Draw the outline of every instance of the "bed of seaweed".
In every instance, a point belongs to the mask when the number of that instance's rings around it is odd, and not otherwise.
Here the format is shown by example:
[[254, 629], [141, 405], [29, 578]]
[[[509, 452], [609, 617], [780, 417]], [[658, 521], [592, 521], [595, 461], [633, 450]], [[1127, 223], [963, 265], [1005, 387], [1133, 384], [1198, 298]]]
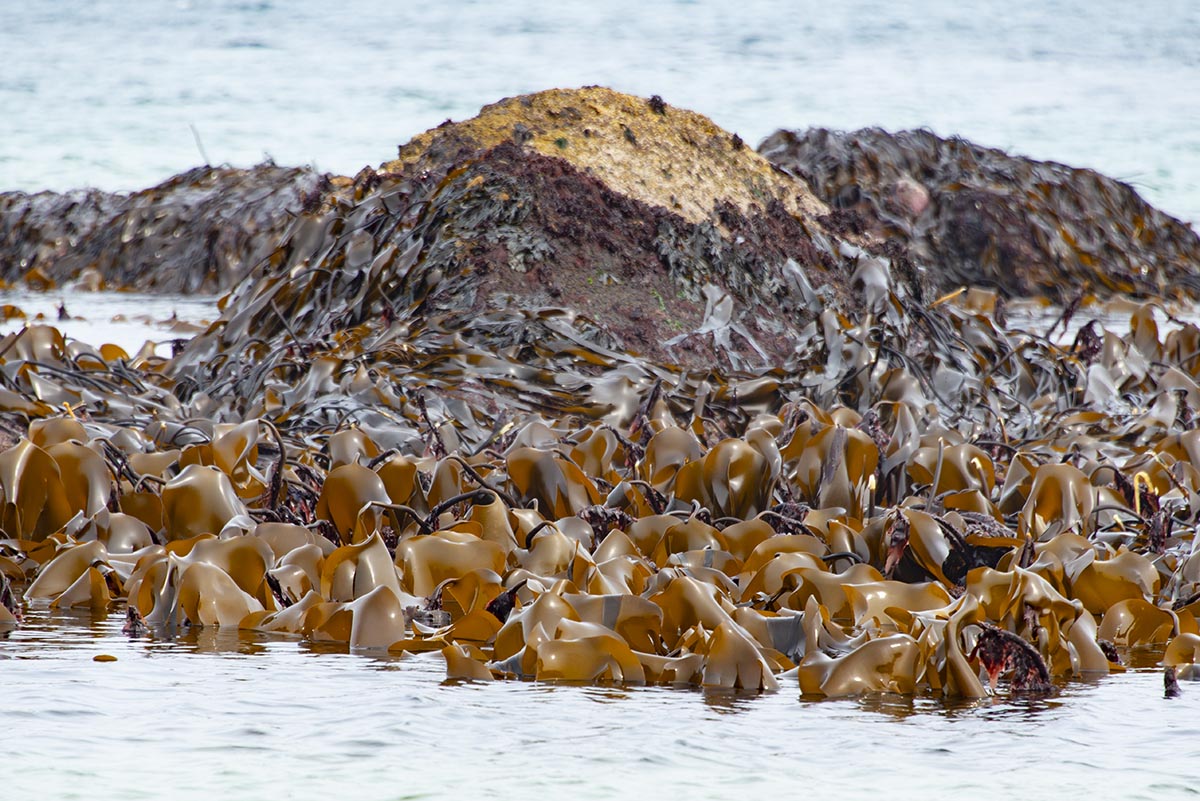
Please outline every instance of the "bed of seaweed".
[[183, 293], [227, 291], [241, 281], [269, 250], [309, 194], [327, 186], [329, 179], [308, 168], [286, 168], [267, 162], [250, 169], [198, 167], [178, 175], [154, 187], [129, 195], [91, 189], [64, 193], [0, 193], [0, 280], [43, 289], [82, 278], [92, 286], [135, 287], [142, 291]]
[[1197, 290], [1196, 264], [1200, 262], [1200, 241], [1190, 226], [1149, 205], [1127, 184], [1091, 170], [1020, 157], [954, 137], [944, 138], [926, 130], [888, 132], [875, 127], [847, 133], [816, 128], [801, 132], [780, 130], [763, 142], [760, 151], [775, 164], [800, 176], [851, 225], [860, 226], [908, 248], [915, 259], [938, 266], [930, 278], [943, 290], [965, 283], [989, 285], [1018, 296], [1045, 296], [1066, 304], [1082, 289], [1099, 294], [1137, 294], [1193, 298]]
[[[504, 262], [535, 238], [503, 215], [523, 212], [495, 182], [522, 191], [497, 164], [518, 156], [487, 144], [441, 175], [363, 173], [351, 191], [296, 219], [249, 279], [223, 301], [221, 320], [169, 358], [66, 340], [56, 328], [35, 324], [0, 340], [0, 409], [16, 443], [0, 454], [2, 626], [18, 626], [25, 604], [124, 610], [129, 636], [170, 637], [186, 626], [231, 626], [389, 651], [440, 651], [450, 678], [669, 683], [756, 690], [777, 688], [780, 673], [795, 671], [804, 694], [835, 696], [880, 691], [978, 697], [1005, 675], [1014, 692], [1050, 692], [1054, 682], [1118, 669], [1125, 649], [1154, 644], [1187, 676], [1199, 650], [1200, 559], [1194, 551], [1200, 504], [1200, 329], [1150, 302], [1132, 306], [1124, 334], [1090, 321], [1063, 340], [1074, 306], [1047, 332], [1012, 326], [982, 292], [928, 299], [900, 266], [803, 222], [810, 265], [783, 254], [760, 263], [788, 279], [768, 301], [731, 270], [752, 267], [714, 246], [691, 266], [660, 260], [662, 287], [680, 287], [681, 327], [651, 357], [626, 346], [628, 333], [569, 304], [505, 304], [480, 293], [480, 261], [462, 257], [464, 240], [478, 256], [489, 227], [505, 237]], [[770, 349], [745, 315], [776, 316], [787, 309]], [[589, 273], [537, 256], [568, 288]], [[529, 168], [571, 178], [569, 170], [535, 157]], [[669, 359], [689, 339], [706, 358]], [[640, 292], [627, 295], [630, 308], [659, 305]], [[715, 243], [738, 225], [708, 226]], [[750, 203], [745, 220], [770, 217]], [[658, 233], [681, 223], [659, 215]]]

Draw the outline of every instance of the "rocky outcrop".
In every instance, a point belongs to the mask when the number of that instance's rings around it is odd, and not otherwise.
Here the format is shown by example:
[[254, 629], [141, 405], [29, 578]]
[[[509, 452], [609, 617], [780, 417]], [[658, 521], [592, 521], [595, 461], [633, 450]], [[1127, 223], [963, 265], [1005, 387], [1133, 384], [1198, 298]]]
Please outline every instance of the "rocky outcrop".
[[830, 301], [850, 301], [853, 245], [845, 244], [822, 223], [829, 211], [802, 183], [776, 171], [759, 155], [700, 115], [602, 88], [546, 92], [489, 105], [474, 119], [433, 129], [402, 148], [399, 159], [359, 174], [353, 185], [325, 195], [322, 214], [299, 220], [233, 302], [219, 327], [189, 346], [202, 359], [244, 337], [315, 335], [383, 320], [436, 326], [504, 348], [529, 341], [547, 314], [567, 322], [576, 335], [599, 347], [692, 367], [756, 367], [785, 362], [804, 329]]
[[[1123, 649], [1166, 646], [1164, 662], [1184, 669], [1197, 660], [1200, 559], [1195, 534], [1200, 507], [1200, 327], [1180, 320], [1160, 333], [1154, 303], [1135, 308], [1122, 332], [1088, 322], [1061, 344], [1042, 328], [1009, 327], [997, 311], [919, 299], [911, 261], [860, 231], [876, 226], [849, 208], [832, 210], [700, 117], [602, 89], [505, 100], [470, 121], [422, 136], [409, 157], [318, 188], [239, 287], [221, 301], [222, 318], [173, 357], [82, 343], [36, 322], [0, 339], [0, 434], [20, 439], [0, 453], [0, 637], [36, 614], [38, 627], [74, 608], [102, 614], [116, 601], [133, 649], [209, 625], [398, 653], [442, 652], [450, 679], [684, 684], [740, 692], [777, 689], [786, 670], [808, 697], [888, 693], [983, 699], [1005, 673], [1015, 694], [1053, 692], [1053, 683], [1117, 670]], [[914, 178], [887, 195], [903, 215], [923, 217], [934, 196]], [[129, 229], [131, 244], [160, 216], [148, 213]]]
[[647, 100], [596, 86], [579, 89], [555, 89], [503, 100], [483, 108], [477, 117], [458, 123], [448, 123], [419, 135], [400, 148], [398, 158], [383, 165], [382, 172], [400, 173], [440, 172], [474, 154], [511, 141], [525, 150], [557, 158], [594, 177], [619, 194], [672, 212], [693, 223], [706, 222], [723, 203], [744, 213], [776, 201], [788, 212], [810, 220], [828, 211], [808, 187], [773, 169], [769, 162], [747, 147], [736, 134], [726, 131], [698, 113], [670, 106], [657, 96]]
[[91, 191], [0, 194], [0, 278], [11, 283], [22, 281], [39, 288], [77, 280], [145, 291], [180, 292], [219, 292], [235, 286], [277, 243], [281, 234], [309, 198], [330, 188], [329, 179], [306, 168], [286, 168], [265, 164], [249, 169], [200, 167], [176, 176], [155, 187], [130, 195]]
[[914, 260], [927, 266], [928, 279], [943, 291], [962, 286], [992, 286], [1011, 296], [1044, 296], [1065, 302], [1082, 292], [1192, 298], [1200, 292], [1200, 239], [1189, 226], [1151, 207], [1130, 186], [1090, 170], [1019, 157], [956, 138], [942, 138], [928, 131], [887, 132], [877, 128], [845, 133], [813, 128], [806, 132], [778, 131], [762, 143], [759, 151], [779, 167], [805, 180], [832, 207], [844, 228], [868, 231], [883, 239], [905, 245]]
[[[350, 233], [341, 220], [400, 213], [385, 239], [372, 239], [372, 254], [420, 228], [417, 265], [440, 276], [439, 304], [474, 315], [492, 307], [561, 308], [582, 316], [611, 345], [686, 364], [712, 359], [714, 329], [734, 347], [718, 347], [740, 366], [780, 360], [797, 329], [830, 300], [852, 303], [856, 257], [867, 252], [919, 299], [926, 284], [938, 292], [965, 286], [994, 287], [1006, 295], [1067, 301], [1082, 294], [1192, 297], [1200, 293], [1200, 240], [1188, 226], [1147, 205], [1131, 187], [1093, 172], [1022, 158], [925, 131], [776, 132], [756, 152], [703, 116], [665, 103], [593, 87], [542, 92], [492, 103], [473, 119], [439, 126], [400, 146], [397, 159], [361, 171], [353, 180], [265, 164], [250, 170], [200, 167], [132, 196], [91, 191], [0, 195], [0, 279], [41, 287], [76, 280], [154, 291], [224, 291], [236, 286], [258, 264], [262, 275], [277, 274], [282, 260], [295, 268], [294, 218], [324, 218], [325, 252], [334, 259]], [[404, 299], [392, 297], [386, 304], [347, 312], [362, 319]], [[356, 258], [367, 252], [362, 233], [354, 239]]]

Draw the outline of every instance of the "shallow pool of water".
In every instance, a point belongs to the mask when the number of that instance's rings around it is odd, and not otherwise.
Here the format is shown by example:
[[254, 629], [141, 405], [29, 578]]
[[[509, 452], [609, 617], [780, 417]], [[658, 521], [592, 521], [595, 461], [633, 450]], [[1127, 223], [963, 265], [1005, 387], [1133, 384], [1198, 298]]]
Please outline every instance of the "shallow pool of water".
[[[1064, 686], [1048, 698], [1013, 699], [1005, 695], [970, 703], [890, 696], [828, 701], [804, 701], [793, 681], [774, 694], [749, 696], [654, 687], [590, 687], [512, 682], [457, 684], [444, 682], [444, 662], [437, 654], [404, 657], [352, 654], [336, 647], [322, 652], [295, 639], [214, 629], [193, 630], [172, 641], [122, 635], [122, 616], [65, 614], [34, 608], [22, 628], [0, 641], [4, 728], [11, 734], [4, 798], [313, 799], [349, 793], [358, 800], [438, 797], [591, 799], [656, 792], [694, 799], [810, 794], [832, 798], [928, 798], [931, 786], [941, 798], [1054, 798], [1092, 788], [1104, 798], [1158, 799], [1194, 796], [1200, 783], [1200, 684], [1185, 683], [1182, 698], [1163, 699], [1161, 672], [1151, 667]], [[1144, 651], [1139, 663], [1154, 663], [1158, 655]], [[95, 663], [97, 654], [113, 655], [116, 662]]]

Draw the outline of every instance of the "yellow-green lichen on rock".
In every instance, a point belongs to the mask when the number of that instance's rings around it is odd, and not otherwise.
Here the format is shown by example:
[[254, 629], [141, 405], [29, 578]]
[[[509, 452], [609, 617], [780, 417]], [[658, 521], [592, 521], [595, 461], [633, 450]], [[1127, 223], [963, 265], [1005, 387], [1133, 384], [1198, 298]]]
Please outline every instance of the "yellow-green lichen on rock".
[[556, 89], [505, 99], [483, 108], [478, 116], [462, 122], [441, 125], [415, 137], [400, 149], [398, 159], [384, 164], [379, 171], [411, 173], [460, 158], [467, 153], [514, 141], [545, 155], [562, 158], [607, 184], [612, 190], [648, 204], [669, 209], [693, 223], [708, 219], [719, 202], [727, 200], [743, 212], [778, 200], [790, 213], [812, 219], [829, 211], [804, 183], [780, 172], [737, 137], [698, 113], [601, 87], [575, 89]]

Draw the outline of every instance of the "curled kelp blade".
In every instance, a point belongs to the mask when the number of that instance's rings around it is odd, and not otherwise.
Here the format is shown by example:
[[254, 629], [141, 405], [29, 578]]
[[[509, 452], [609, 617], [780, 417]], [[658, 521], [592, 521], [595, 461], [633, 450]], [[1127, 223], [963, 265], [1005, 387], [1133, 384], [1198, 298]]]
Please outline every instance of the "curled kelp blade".
[[196, 464], [192, 464], [185, 467], [163, 486], [161, 494], [164, 525], [169, 539], [182, 539], [204, 533], [217, 533], [235, 516], [246, 514], [246, 507], [237, 496], [231, 478], [218, 468]]
[[603, 500], [595, 486], [574, 463], [555, 454], [532, 448], [519, 448], [507, 456], [507, 471], [514, 485], [524, 499], [538, 504], [538, 508], [555, 517], [562, 517], [576, 514], [587, 506], [598, 503]]
[[645, 681], [645, 671], [631, 648], [620, 638], [611, 634], [602, 626], [586, 629], [581, 626], [571, 626], [572, 621], [560, 621], [555, 638], [538, 645], [535, 676], [539, 680], [585, 681], [590, 682], [609, 681], [625, 683], [641, 683]]
[[1087, 477], [1079, 469], [1067, 464], [1048, 464], [1039, 466], [1034, 472], [1029, 494], [1020, 516], [1023, 532], [1028, 532], [1037, 539], [1043, 537], [1048, 530], [1057, 531], [1075, 530], [1086, 535], [1091, 527], [1091, 513], [1095, 503], [1095, 491]]
[[1098, 638], [1126, 647], [1166, 643], [1179, 633], [1178, 618], [1170, 611], [1159, 608], [1139, 598], [1121, 600], [1106, 610], [1097, 631]]
[[438, 532], [430, 535], [419, 535], [406, 539], [398, 546], [397, 557], [405, 590], [413, 595], [428, 596], [439, 585], [448, 580], [459, 580], [473, 571], [488, 570], [498, 574], [504, 572], [507, 560], [503, 548], [496, 543], [486, 541], [473, 534], [446, 532]]
[[23, 440], [0, 454], [0, 490], [3, 496], [3, 510], [0, 519], [0, 528], [18, 537], [30, 539], [40, 539], [62, 527], [74, 513], [63, 481], [61, 469], [51, 455], [28, 439]]
[[734, 621], [726, 620], [713, 631], [707, 646], [707, 652], [702, 682], [705, 687], [752, 690], [778, 690], [778, 682], [770, 665], [763, 656], [757, 643]]
[[458, 645], [448, 645], [440, 651], [447, 663], [447, 678], [454, 679], [477, 681], [493, 681], [493, 675], [484, 662], [475, 658], [466, 646]]
[[368, 468], [356, 463], [339, 465], [332, 470], [322, 486], [316, 509], [317, 516], [332, 523], [343, 543], [360, 542], [380, 527], [383, 515], [381, 508], [371, 504], [387, 504], [391, 502], [385, 485], [378, 475]]
[[342, 546], [331, 553], [320, 563], [320, 595], [332, 601], [352, 601], [365, 595], [380, 586], [387, 586], [398, 599], [404, 594], [396, 566], [381, 537], [376, 533], [360, 543]]
[[34, 580], [26, 591], [26, 596], [30, 598], [52, 598], [64, 592], [95, 564], [102, 564], [107, 561], [108, 555], [104, 544], [98, 541], [80, 544], [70, 543], [65, 545], [52, 560], [42, 566]]
[[216, 625], [237, 627], [247, 616], [263, 610], [263, 604], [240, 588], [229, 575], [218, 567], [202, 562], [189, 564], [183, 571], [179, 581], [178, 602], [180, 611], [187, 622], [193, 625]]
[[723, 440], [711, 449], [702, 460], [690, 462], [681, 468], [675, 479], [675, 492], [680, 499], [686, 502], [696, 501], [720, 517], [749, 518], [768, 507], [767, 501], [777, 479], [777, 467], [773, 466], [770, 458], [742, 440]]

